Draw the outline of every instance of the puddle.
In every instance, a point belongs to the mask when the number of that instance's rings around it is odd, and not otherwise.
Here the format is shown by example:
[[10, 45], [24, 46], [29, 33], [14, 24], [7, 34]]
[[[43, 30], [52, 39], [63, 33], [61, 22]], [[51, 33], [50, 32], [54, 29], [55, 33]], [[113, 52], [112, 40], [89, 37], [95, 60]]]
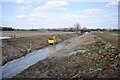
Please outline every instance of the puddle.
[[0, 39], [8, 39], [12, 37], [10, 37], [0, 37]]

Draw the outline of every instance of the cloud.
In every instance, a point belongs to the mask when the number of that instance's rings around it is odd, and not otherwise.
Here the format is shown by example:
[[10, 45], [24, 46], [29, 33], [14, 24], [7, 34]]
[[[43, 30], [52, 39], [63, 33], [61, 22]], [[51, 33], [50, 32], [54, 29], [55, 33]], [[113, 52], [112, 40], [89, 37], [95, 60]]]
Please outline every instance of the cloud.
[[17, 0], [16, 2], [18, 6], [16, 8], [16, 13], [19, 14], [23, 14], [28, 12], [26, 11], [30, 11], [29, 10], [32, 6], [32, 2], [27, 0]]
[[[32, 8], [28, 7], [30, 8], [28, 9], [27, 5], [26, 5], [21, 2], [17, 9], [17, 13], [18, 13], [16, 17], [18, 21], [19, 22], [30, 23], [36, 25], [40, 25], [49, 27], [54, 26], [70, 26], [76, 23], [77, 22], [78, 22], [83, 26], [89, 27], [89, 26], [93, 27], [97, 26], [98, 27], [109, 25], [117, 24], [118, 21], [115, 19], [117, 19], [114, 14], [109, 15], [111, 14], [108, 12], [107, 12], [106, 8], [88, 8], [81, 10], [77, 9], [77, 11], [76, 12], [72, 12], [72, 13], [66, 11], [65, 13], [61, 14], [56, 14], [54, 11], [57, 11], [66, 10], [68, 5], [70, 6], [72, 5], [69, 5], [67, 1], [51, 1], [50, 3], [50, 1], [43, 4], [38, 4], [34, 6], [34, 3], [32, 3]], [[53, 11], [53, 13], [44, 13], [47, 12], [51, 12]]]
[[19, 15], [15, 17], [19, 20], [31, 21], [35, 21], [44, 20], [48, 17], [42, 15], [33, 13], [34, 14], [24, 15]]
[[32, 21], [44, 20], [48, 17], [46, 16], [35, 13], [32, 13], [34, 14], [30, 14], [28, 17], [30, 18], [27, 20]]
[[106, 7], [110, 7], [110, 6], [114, 7], [118, 7], [118, 2], [109, 2], [106, 6]]
[[62, 21], [74, 21], [72, 22], [77, 21], [84, 20], [89, 17], [85, 16], [86, 15], [66, 15], [68, 16], [64, 16], [61, 20]]
[[16, 2], [18, 5], [27, 7], [30, 6], [28, 7], [32, 6], [32, 4], [33, 2], [29, 0], [16, 0]]
[[40, 7], [38, 7], [34, 10], [38, 12], [44, 11], [47, 12], [48, 11], [61, 10], [65, 10], [65, 8], [68, 4], [68, 2], [64, 1], [49, 1], [51, 2], [47, 2], [44, 6]]
[[28, 17], [24, 15], [23, 15], [19, 15], [15, 17], [18, 19], [24, 19]]
[[88, 21], [92, 19], [96, 19], [97, 18], [99, 14], [103, 14], [104, 13], [104, 9], [92, 8], [91, 9], [87, 9], [81, 10], [79, 14], [68, 15], [66, 16], [62, 19], [60, 20], [73, 21], [78, 21], [76, 20], [81, 21], [83, 20]]
[[16, 0], [16, 3], [20, 4], [25, 2], [25, 0]]
[[87, 9], [80, 11], [84, 14], [89, 15], [94, 15], [99, 14], [104, 12], [104, 10], [102, 9], [93, 8], [91, 9]]
[[117, 24], [118, 22], [118, 14], [116, 13], [110, 13], [108, 14], [107, 14], [103, 16], [103, 20], [107, 22]]
[[27, 8], [24, 6], [20, 6], [16, 8], [16, 13], [20, 14], [25, 13]]
[[[58, 10], [62, 10], [63, 11], [67, 9], [65, 7], [69, 4], [65, 1], [51, 1], [47, 2], [44, 6], [38, 7], [37, 7], [33, 10], [31, 10], [31, 8], [34, 3], [30, 2], [32, 1], [25, 0], [27, 1], [23, 0], [17, 0], [17, 4], [20, 5], [16, 8], [16, 12], [18, 15], [23, 14], [29, 14], [29, 16], [27, 15], [29, 17], [33, 17], [30, 19], [37, 20], [39, 18], [45, 19], [47, 17], [40, 14], [43, 12], [51, 11]], [[32, 13], [28, 13], [28, 11], [32, 11]], [[36, 4], [38, 4], [37, 2]]]
[[80, 19], [81, 16], [79, 15], [68, 15], [70, 16], [66, 16], [65, 19], [69, 20], [67, 21], [78, 19]]
[[60, 22], [63, 23], [61, 22], [68, 23], [72, 24], [70, 23], [75, 24], [77, 22], [79, 22], [82, 26], [93, 27], [101, 27], [106, 25], [106, 24], [110, 25], [115, 24], [117, 24], [118, 21], [116, 20], [117, 18], [117, 14], [113, 14], [109, 13], [105, 14], [107, 13], [103, 10], [105, 9], [101, 9], [94, 8], [90, 9], [86, 9], [79, 12], [81, 13], [71, 15], [67, 15], [60, 18]]
[[27, 13], [29, 10], [30, 12], [30, 10], [32, 6], [31, 4], [29, 5], [21, 5], [17, 7], [16, 8], [16, 13], [19, 14]]

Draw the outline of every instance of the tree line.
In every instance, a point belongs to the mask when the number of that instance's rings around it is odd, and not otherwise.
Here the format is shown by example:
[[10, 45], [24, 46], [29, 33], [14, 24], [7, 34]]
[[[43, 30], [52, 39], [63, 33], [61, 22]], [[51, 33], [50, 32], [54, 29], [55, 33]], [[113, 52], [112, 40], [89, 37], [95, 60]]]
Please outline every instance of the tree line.
[[65, 28], [61, 28], [47, 29], [26, 29], [28, 30], [24, 29], [15, 29], [11, 27], [0, 27], [0, 31], [57, 31], [70, 32], [74, 32], [78, 33], [80, 30], [80, 32], [84, 32], [97, 31], [120, 31], [120, 29], [99, 29], [101, 28], [93, 29], [88, 29], [85, 27], [81, 28], [81, 25], [79, 24], [74, 25], [73, 27]]

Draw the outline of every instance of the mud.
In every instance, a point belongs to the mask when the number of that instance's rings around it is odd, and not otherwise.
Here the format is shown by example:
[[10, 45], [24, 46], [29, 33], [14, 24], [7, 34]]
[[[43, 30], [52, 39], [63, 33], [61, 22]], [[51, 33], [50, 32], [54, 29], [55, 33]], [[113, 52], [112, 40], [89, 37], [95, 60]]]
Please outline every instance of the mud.
[[100, 37], [96, 34], [93, 33], [93, 34], [86, 35], [85, 37], [79, 38], [78, 39], [74, 41], [70, 41], [70, 44], [66, 45], [65, 48], [48, 57], [48, 58], [41, 61], [40, 61], [34, 65], [30, 67], [22, 72], [13, 77], [14, 78], [82, 78], [80, 79], [87, 78], [120, 78], [120, 60], [119, 62], [120, 56], [120, 49], [112, 44], [105, 41]]
[[[23, 37], [17, 38], [3, 39], [2, 42], [1, 46], [2, 48], [2, 65], [3, 65], [9, 61], [19, 58], [26, 55], [28, 53], [32, 51], [40, 49], [46, 46], [48, 46], [47, 40], [48, 40], [51, 35], [38, 35], [40, 36], [35, 36]], [[73, 33], [69, 33], [65, 34], [57, 34], [60, 39], [59, 42], [60, 42], [75, 36], [75, 34]]]

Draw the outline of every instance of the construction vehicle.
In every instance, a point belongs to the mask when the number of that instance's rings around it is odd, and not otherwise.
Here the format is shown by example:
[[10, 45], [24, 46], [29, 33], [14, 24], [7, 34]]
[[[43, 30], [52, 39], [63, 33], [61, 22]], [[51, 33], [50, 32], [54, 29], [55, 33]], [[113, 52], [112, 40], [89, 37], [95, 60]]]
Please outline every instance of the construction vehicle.
[[48, 39], [48, 44], [52, 44], [53, 45], [57, 43], [58, 41], [58, 37], [59, 36], [55, 35], [53, 37]]

